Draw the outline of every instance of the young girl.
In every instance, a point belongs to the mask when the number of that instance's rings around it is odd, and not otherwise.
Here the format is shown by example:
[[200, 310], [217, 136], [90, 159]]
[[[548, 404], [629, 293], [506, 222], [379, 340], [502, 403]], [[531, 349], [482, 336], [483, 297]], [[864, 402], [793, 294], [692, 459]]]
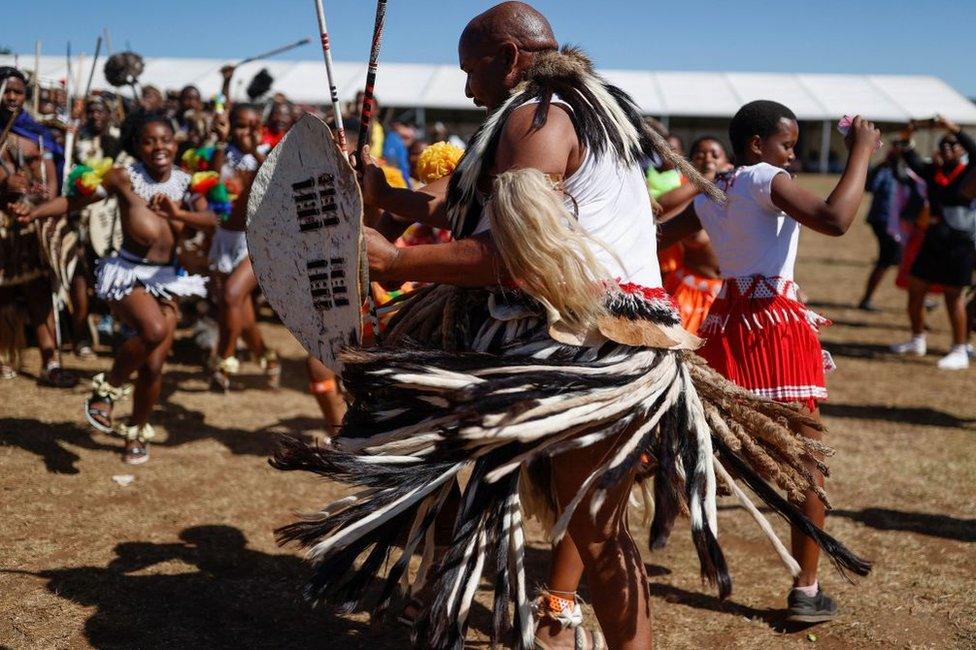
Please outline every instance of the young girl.
[[[110, 372], [94, 377], [92, 395], [85, 401], [85, 417], [94, 428], [105, 433], [116, 433], [126, 440], [124, 458], [126, 463], [139, 464], [148, 460], [148, 442], [155, 434], [148, 420], [161, 388], [162, 367], [172, 344], [178, 317], [176, 299], [182, 296], [205, 295], [206, 278], [188, 275], [175, 260], [176, 244], [184, 227], [214, 228], [216, 216], [206, 209], [206, 199], [189, 195], [190, 175], [173, 167], [177, 146], [172, 124], [164, 116], [136, 114], [123, 131], [124, 146], [137, 161], [126, 168], [112, 168], [91, 191], [81, 189], [37, 207], [22, 216], [28, 220], [52, 216], [76, 210], [108, 196], [118, 196], [124, 234], [122, 248], [118, 255], [101, 260], [96, 272], [96, 295], [110, 303], [114, 310], [136, 333], [121, 345]], [[135, 372], [134, 404], [129, 423], [113, 422], [112, 411], [115, 402], [129, 393], [128, 379]], [[84, 181], [74, 187], [86, 188]], [[89, 177], [89, 186], [98, 181]]]
[[[707, 234], [702, 230], [679, 242], [681, 253], [679, 265], [665, 282], [665, 288], [677, 303], [683, 326], [692, 333], [697, 333], [721, 288], [722, 282], [720, 278], [718, 262]], [[705, 178], [713, 181], [719, 173], [724, 173], [732, 167], [724, 145], [716, 137], [702, 136], [693, 142], [690, 150], [691, 162]], [[699, 193], [697, 186], [686, 184], [661, 196], [659, 202], [663, 211], [659, 223], [683, 211]]]
[[220, 170], [221, 179], [232, 193], [238, 195], [230, 212], [217, 228], [211, 247], [209, 259], [219, 304], [219, 336], [216, 365], [211, 378], [211, 385], [215, 390], [226, 392], [230, 387], [230, 375], [238, 373], [239, 363], [235, 353], [238, 338], [243, 335], [250, 351], [258, 360], [266, 376], [269, 387], [278, 388], [280, 381], [280, 365], [276, 352], [266, 346], [257, 325], [252, 295], [258, 284], [248, 254], [245, 232], [247, 198], [262, 156], [258, 151], [261, 125], [259, 113], [253, 107], [239, 104], [233, 107], [229, 116], [219, 115], [215, 117], [214, 127], [218, 140], [213, 162], [215, 168]]
[[[881, 134], [870, 123], [856, 117], [847, 141], [850, 153], [846, 169], [833, 192], [823, 201], [798, 185], [784, 169], [794, 160], [798, 131], [797, 119], [790, 109], [776, 102], [760, 100], [744, 105], [730, 122], [730, 139], [739, 167], [717, 179], [717, 185], [728, 194], [724, 206], [700, 195], [689, 208], [661, 228], [662, 247], [684, 238], [705, 227], [716, 253], [725, 283], [699, 333], [708, 340], [699, 353], [721, 374], [755, 393], [777, 401], [801, 403], [818, 418], [817, 402], [827, 398], [824, 376], [825, 362], [830, 358], [823, 353], [816, 333], [825, 320], [798, 302], [794, 273], [800, 225], [830, 236], [842, 236], [852, 223], [863, 195], [869, 161]], [[794, 528], [791, 551], [802, 567], [788, 598], [790, 620], [816, 623], [834, 618], [837, 604], [817, 586], [818, 546]], [[824, 506], [811, 490], [801, 504], [806, 517], [822, 528], [824, 520]], [[821, 431], [806, 426], [801, 433], [810, 438], [821, 438]], [[823, 477], [812, 463], [808, 469], [822, 486]]]

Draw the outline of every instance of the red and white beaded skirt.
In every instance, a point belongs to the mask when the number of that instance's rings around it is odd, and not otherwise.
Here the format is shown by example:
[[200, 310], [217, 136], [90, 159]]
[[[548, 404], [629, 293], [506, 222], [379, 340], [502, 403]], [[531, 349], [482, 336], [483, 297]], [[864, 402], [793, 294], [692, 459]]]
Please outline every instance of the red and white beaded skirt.
[[810, 310], [797, 300], [797, 285], [792, 281], [777, 277], [754, 276], [727, 279], [698, 333], [707, 341], [698, 352], [715, 370], [736, 384], [764, 397], [781, 402], [801, 402], [813, 411], [818, 401], [827, 400], [825, 372], [834, 368], [831, 356], [822, 349], [818, 336], [819, 329], [830, 324], [829, 320]]

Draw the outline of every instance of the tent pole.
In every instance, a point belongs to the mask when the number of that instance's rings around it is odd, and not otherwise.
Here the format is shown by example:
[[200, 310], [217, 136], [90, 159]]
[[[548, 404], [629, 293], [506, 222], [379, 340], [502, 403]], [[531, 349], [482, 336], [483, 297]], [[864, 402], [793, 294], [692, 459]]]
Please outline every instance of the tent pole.
[[422, 139], [426, 140], [427, 136], [427, 131], [426, 110], [424, 106], [420, 106], [415, 109], [415, 117], [418, 129], [422, 135]]
[[831, 138], [831, 122], [825, 119], [822, 123], [821, 144], [820, 149], [819, 168], [819, 172], [823, 174], [827, 173], [829, 170], [829, 154]]

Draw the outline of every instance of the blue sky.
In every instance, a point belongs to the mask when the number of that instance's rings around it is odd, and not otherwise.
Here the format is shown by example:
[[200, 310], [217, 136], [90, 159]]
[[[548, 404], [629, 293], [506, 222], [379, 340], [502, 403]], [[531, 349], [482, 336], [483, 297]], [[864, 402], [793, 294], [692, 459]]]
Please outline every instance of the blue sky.
[[[968, 96], [976, 96], [975, 45], [971, 34], [976, 21], [976, 0], [847, 0], [712, 1], [654, 0], [536, 0], [534, 5], [549, 17], [560, 41], [582, 44], [601, 67], [667, 70], [930, 74], [940, 76]], [[109, 28], [116, 51], [128, 44], [144, 56], [216, 57], [231, 61], [316, 33], [313, 0], [180, 0], [144, 2], [105, 0], [90, 2], [10, 1], [0, 32], [0, 45], [21, 53], [33, 52], [35, 38], [43, 39], [45, 54], [62, 53], [69, 39], [75, 51], [93, 52], [96, 37], [104, 25]], [[495, 3], [478, 0], [390, 0], [381, 58], [392, 62], [455, 63], [457, 35], [469, 18]], [[375, 5], [372, 0], [324, 0], [337, 60], [364, 60], [368, 54]], [[314, 42], [283, 58], [319, 59], [320, 53]]]

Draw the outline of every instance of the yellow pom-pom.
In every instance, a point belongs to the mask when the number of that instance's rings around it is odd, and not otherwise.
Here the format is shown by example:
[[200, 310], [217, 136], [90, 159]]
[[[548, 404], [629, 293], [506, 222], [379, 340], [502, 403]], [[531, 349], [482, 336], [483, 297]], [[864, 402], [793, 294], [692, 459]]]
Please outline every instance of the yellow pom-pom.
[[417, 162], [417, 173], [420, 181], [427, 184], [449, 175], [453, 172], [464, 152], [460, 147], [446, 142], [440, 142], [427, 147], [421, 154]]
[[95, 171], [84, 172], [80, 177], [79, 183], [87, 190], [84, 194], [91, 195], [97, 187], [101, 184], [102, 176]]
[[114, 162], [111, 157], [106, 157], [104, 158], [91, 158], [84, 161], [84, 164], [92, 168], [92, 170], [99, 178], [103, 177], [112, 169]]
[[382, 167], [388, 183], [391, 187], [398, 188], [406, 188], [407, 184], [402, 172], [397, 168], [384, 165]]

